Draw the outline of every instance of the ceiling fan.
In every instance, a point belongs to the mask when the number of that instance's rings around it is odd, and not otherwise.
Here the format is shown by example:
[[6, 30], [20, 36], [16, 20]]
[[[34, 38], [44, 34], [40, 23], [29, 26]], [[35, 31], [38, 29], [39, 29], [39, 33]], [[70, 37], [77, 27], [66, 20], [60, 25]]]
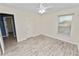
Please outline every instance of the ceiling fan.
[[43, 14], [47, 11], [45, 10], [51, 7], [45, 7], [42, 2], [40, 5], [40, 7], [38, 11], [39, 14]]

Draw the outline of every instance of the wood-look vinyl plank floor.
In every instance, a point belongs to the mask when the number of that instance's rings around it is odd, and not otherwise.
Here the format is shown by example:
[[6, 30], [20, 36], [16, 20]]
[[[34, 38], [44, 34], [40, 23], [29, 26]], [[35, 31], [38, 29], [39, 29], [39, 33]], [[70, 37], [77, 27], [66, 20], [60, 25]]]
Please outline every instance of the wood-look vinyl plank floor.
[[19, 42], [15, 42], [17, 41], [13, 39], [11, 38], [10, 38], [6, 40], [5, 41], [5, 53], [1, 56], [78, 56], [79, 52], [78, 54], [78, 49], [77, 45], [73, 44], [63, 41], [49, 37], [43, 35], [39, 35], [39, 36], [28, 38], [28, 39], [18, 43]]

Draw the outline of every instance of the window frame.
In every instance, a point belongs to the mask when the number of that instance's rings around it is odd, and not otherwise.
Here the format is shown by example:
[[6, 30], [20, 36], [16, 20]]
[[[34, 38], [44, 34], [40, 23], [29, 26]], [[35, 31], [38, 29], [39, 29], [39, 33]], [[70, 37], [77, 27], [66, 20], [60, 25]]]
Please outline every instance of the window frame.
[[58, 28], [57, 26], [58, 30], [57, 28], [57, 33], [62, 35], [64, 34], [60, 32], [59, 31], [59, 27], [60, 21], [59, 17], [64, 16], [70, 16], [71, 14], [72, 18], [71, 23], [70, 34], [69, 35], [65, 34], [63, 35], [69, 36], [71, 36], [72, 28], [72, 24], [73, 18], [75, 14], [73, 13], [70, 14], [58, 15], [58, 20], [57, 18], [58, 22]]

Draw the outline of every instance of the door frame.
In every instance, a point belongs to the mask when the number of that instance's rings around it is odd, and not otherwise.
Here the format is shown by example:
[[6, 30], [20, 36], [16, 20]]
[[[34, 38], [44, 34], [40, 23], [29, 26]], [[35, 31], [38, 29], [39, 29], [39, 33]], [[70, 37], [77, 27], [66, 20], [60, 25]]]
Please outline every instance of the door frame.
[[5, 38], [6, 37], [10, 36], [8, 34], [8, 30], [7, 25], [6, 18], [11, 18], [11, 19], [12, 31], [15, 38], [14, 29], [13, 19], [12, 15], [11, 17], [4, 16], [6, 17], [3, 17], [4, 25], [6, 34]]
[[0, 33], [1, 37], [0, 35], [0, 41], [1, 51], [4, 55], [4, 47], [5, 49], [4, 44], [1, 32], [1, 27], [0, 29]]
[[[12, 29], [13, 27], [13, 33], [14, 37], [16, 40], [17, 42], [17, 38], [16, 29], [15, 19], [15, 15], [13, 14], [1, 13], [0, 14], [1, 16], [2, 14], [2, 18], [6, 16], [11, 16], [12, 18], [12, 20], [11, 20], [13, 23], [12, 27], [13, 25]], [[6, 31], [6, 30], [5, 29], [5, 31]], [[5, 36], [4, 35], [4, 37], [5, 37]]]
[[8, 32], [6, 20], [6, 17], [3, 17], [4, 26], [5, 28], [6, 36], [3, 37], [8, 37]]

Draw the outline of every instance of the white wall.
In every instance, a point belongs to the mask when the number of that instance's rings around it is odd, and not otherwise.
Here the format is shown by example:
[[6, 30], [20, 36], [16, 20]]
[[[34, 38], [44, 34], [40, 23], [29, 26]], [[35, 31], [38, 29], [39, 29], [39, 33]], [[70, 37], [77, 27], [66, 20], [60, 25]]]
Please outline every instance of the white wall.
[[[20, 14], [18, 13], [18, 14], [16, 14], [18, 16], [16, 17], [17, 35], [18, 35], [18, 39], [20, 39], [20, 41], [23, 40], [27, 39], [28, 37], [31, 37], [31, 36], [36, 36], [36, 35], [39, 35], [39, 30], [37, 30], [38, 29], [38, 22], [39, 22], [39, 18], [37, 14], [34, 13], [28, 13], [27, 11], [26, 14], [23, 13], [23, 14], [22, 13]], [[20, 18], [20, 17], [22, 17]], [[19, 15], [18, 14], [19, 14]]]
[[[24, 12], [10, 7], [0, 5], [0, 13], [3, 13], [14, 14], [15, 20], [16, 32], [17, 36], [17, 40], [18, 42], [26, 39], [29, 37], [34, 36], [39, 34], [39, 31], [36, 29], [38, 29], [38, 25], [37, 25], [39, 17], [37, 14], [30, 12]], [[35, 31], [35, 32], [34, 33], [34, 31]]]
[[[42, 34], [53, 37], [63, 40], [68, 41], [72, 43], [78, 44], [79, 46], [79, 35], [78, 37], [79, 33], [79, 8], [68, 9], [60, 11], [55, 12], [51, 11], [48, 13], [43, 14], [45, 15], [40, 15], [36, 13], [25, 11], [27, 12], [20, 11], [12, 8], [6, 7], [0, 5], [0, 13], [7, 13], [14, 14], [15, 18], [15, 22], [17, 35], [17, 41], [21, 41], [27, 39], [28, 37], [35, 36], [41, 34]], [[70, 33], [72, 33], [71, 37], [65, 37], [67, 36], [57, 34], [58, 22], [58, 15], [71, 14], [74, 13], [74, 17], [72, 23], [72, 32]]]
[[[41, 25], [42, 31], [40, 31], [42, 34], [52, 37], [60, 39], [66, 41], [76, 44], [78, 44], [79, 46], [79, 8], [75, 8], [71, 9], [68, 9], [60, 11], [54, 12], [52, 12], [52, 11], [43, 15], [42, 20], [41, 22], [43, 23]], [[73, 16], [72, 24], [71, 37], [66, 37], [68, 36], [61, 35], [57, 33], [58, 27], [58, 16], [61, 15], [67, 14], [71, 14], [74, 13], [74, 18]]]

